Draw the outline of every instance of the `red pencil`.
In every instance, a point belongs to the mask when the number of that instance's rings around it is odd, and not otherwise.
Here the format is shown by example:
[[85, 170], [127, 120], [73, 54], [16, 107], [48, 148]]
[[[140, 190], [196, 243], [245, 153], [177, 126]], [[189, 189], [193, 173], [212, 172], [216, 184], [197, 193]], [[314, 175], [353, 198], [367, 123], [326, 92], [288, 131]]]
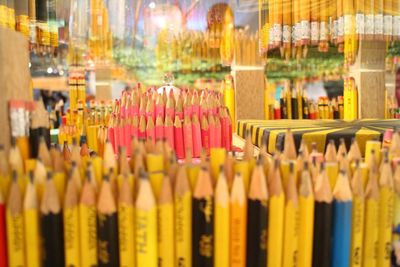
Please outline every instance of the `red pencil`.
[[200, 115], [203, 116], [208, 116], [208, 110], [209, 108], [206, 97], [204, 95], [201, 97], [200, 108]]
[[110, 140], [111, 144], [112, 144], [114, 149], [115, 149], [116, 145], [115, 141], [115, 137], [114, 120], [114, 116], [111, 116], [109, 123], [108, 132], [108, 140]]
[[191, 95], [192, 94], [187, 94], [184, 101], [184, 117], [189, 116], [187, 117], [191, 118], [192, 114]]
[[226, 110], [225, 108], [220, 108], [219, 111], [221, 127], [221, 146], [228, 150], [229, 137], [228, 136], [228, 124]]
[[165, 116], [169, 115], [171, 119], [172, 118], [175, 118], [175, 99], [173, 93], [173, 91], [171, 90], [167, 99], [166, 106]]
[[151, 117], [153, 119], [153, 123], [156, 120], [155, 107], [153, 99], [150, 96], [147, 102], [146, 111], [146, 116], [147, 120]]
[[5, 204], [4, 197], [0, 189], [0, 267], [7, 267], [8, 265], [7, 255], [8, 257], [7, 250], [7, 242], [6, 233]]
[[139, 113], [140, 116], [146, 116], [146, 111], [147, 103], [148, 99], [146, 94], [142, 94], [140, 98]]
[[214, 116], [210, 113], [208, 117], [209, 129], [209, 147], [212, 148], [216, 147], [217, 143], [216, 138], [216, 127], [215, 120]]
[[185, 153], [190, 153], [190, 155], [193, 155], [193, 143], [192, 128], [192, 124], [190, 119], [189, 116], [186, 115], [184, 120], [183, 127], [183, 135], [184, 141]]
[[233, 132], [232, 132], [233, 130], [231, 116], [230, 118], [228, 110], [226, 107], [227, 115], [227, 124], [228, 140], [226, 149], [229, 151], [233, 150], [232, 149], [232, 138]]
[[222, 134], [222, 129], [219, 116], [217, 115], [215, 118], [215, 146], [218, 147], [222, 147], [222, 140], [221, 142]]
[[165, 103], [162, 95], [158, 94], [157, 96], [156, 105], [155, 110], [156, 108], [156, 117], [161, 116], [162, 119], [164, 119], [165, 115]]
[[185, 158], [185, 154], [184, 141], [183, 137], [182, 124], [180, 119], [178, 115], [175, 116], [174, 129], [174, 141], [176, 154], [178, 159], [182, 159]]
[[138, 90], [133, 90], [132, 94], [131, 92], [130, 105], [130, 115], [133, 116], [138, 116], [139, 114], [139, 101], [140, 101], [138, 92], [136, 91]]
[[139, 137], [139, 119], [138, 115], [137, 115], [133, 116], [133, 117], [131, 121], [131, 135], [137, 138]]
[[193, 157], [198, 158], [200, 157], [202, 145], [201, 138], [201, 132], [199, 119], [197, 115], [198, 114], [193, 113], [192, 120], [192, 129], [193, 147]]
[[155, 136], [156, 140], [160, 140], [164, 139], [164, 126], [163, 119], [161, 115], [161, 114], [157, 116], [155, 130]]
[[183, 101], [182, 94], [180, 94], [176, 103], [175, 110], [175, 116], [178, 116], [182, 121], [183, 119], [183, 115], [184, 117], [183, 110]]
[[164, 133], [166, 139], [168, 143], [171, 148], [174, 148], [174, 127], [173, 122], [170, 116], [168, 115], [167, 115], [165, 120]]
[[210, 137], [209, 126], [208, 121], [206, 116], [202, 116], [201, 121], [201, 136], [202, 146], [206, 151], [209, 156], [210, 148]]
[[127, 111], [128, 97], [128, 93], [125, 91], [123, 91], [122, 94], [121, 99], [120, 114], [122, 118], [125, 118], [127, 115]]
[[146, 120], [144, 115], [141, 115], [139, 123], [138, 136], [139, 139], [146, 139]]
[[200, 117], [200, 99], [196, 90], [193, 94], [192, 100], [191, 104], [192, 102], [192, 114], [196, 114], [199, 119]]
[[149, 115], [146, 127], [146, 137], [148, 140], [151, 139], [153, 144], [155, 144], [155, 128], [153, 118], [150, 116]]

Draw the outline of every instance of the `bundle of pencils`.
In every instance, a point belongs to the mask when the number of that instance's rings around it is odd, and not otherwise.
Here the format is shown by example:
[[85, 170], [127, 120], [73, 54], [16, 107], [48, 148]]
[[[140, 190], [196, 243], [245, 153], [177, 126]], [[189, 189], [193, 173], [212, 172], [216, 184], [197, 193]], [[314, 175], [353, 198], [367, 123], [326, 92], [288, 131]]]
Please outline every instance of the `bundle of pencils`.
[[[269, 27], [268, 37], [269, 41], [268, 50], [279, 49], [283, 58], [298, 58], [307, 55], [308, 45], [318, 46], [319, 52], [328, 52], [331, 45], [337, 46], [338, 51], [345, 54], [346, 65], [353, 64], [357, 53], [359, 39], [376, 40], [390, 42], [393, 40], [398, 40], [399, 32], [399, 1], [395, 0], [377, 0], [373, 1], [367, 0], [354, 0], [349, 1], [345, 0], [274, 0], [269, 2], [267, 15], [263, 6], [259, 1], [259, 18], [260, 24]], [[265, 39], [266, 33], [265, 28], [263, 34], [263, 39]], [[289, 50], [293, 43], [292, 51]], [[265, 44], [265, 40], [261, 41]]]
[[358, 117], [358, 91], [354, 79], [350, 77], [351, 78], [345, 78], [344, 81], [343, 97], [344, 99], [344, 119], [350, 120], [357, 119]]
[[[16, 146], [7, 158], [4, 150], [0, 147], [0, 174], [0, 259], [5, 266], [20, 266], [28, 262], [37, 266], [173, 266], [177, 264], [188, 266], [291, 266], [298, 264], [302, 266], [389, 266], [397, 261], [400, 188], [400, 131], [388, 131], [383, 145], [377, 141], [367, 143], [366, 160], [362, 162], [360, 150], [355, 139], [348, 152], [343, 142], [336, 148], [334, 143], [329, 143], [329, 151], [324, 155], [318, 152], [315, 145], [309, 153], [307, 144], [303, 144], [298, 155], [295, 150], [293, 134], [289, 129], [285, 135], [285, 143], [282, 151], [270, 157], [263, 148], [257, 162], [253, 156], [254, 150], [248, 137], [242, 159], [236, 159], [223, 148], [211, 148], [210, 159], [195, 163], [188, 160], [179, 165], [167, 142], [154, 146], [133, 140], [131, 145], [136, 154], [129, 162], [125, 149], [120, 149], [117, 162], [111, 142], [106, 142], [100, 163], [95, 155], [89, 156], [78, 146], [48, 151], [54, 156], [45, 160], [46, 146], [35, 161], [34, 171], [25, 172]], [[337, 165], [336, 176], [330, 176], [332, 163]], [[59, 176], [60, 171], [68, 176]]]
[[[169, 144], [176, 152], [178, 159], [184, 159], [186, 154], [198, 158], [203, 147], [209, 155], [210, 148], [219, 147], [223, 147], [230, 150], [232, 146], [232, 121], [227, 108], [222, 104], [223, 98], [220, 93], [205, 90], [201, 92], [189, 90], [183, 90], [178, 94], [174, 94], [172, 89], [168, 94], [165, 88], [160, 93], [150, 89], [146, 93], [141, 93], [140, 89], [136, 88], [131, 91], [124, 91], [120, 100], [116, 100], [114, 105], [113, 112], [108, 125], [108, 138], [113, 145], [115, 150], [120, 146], [129, 147], [132, 137], [139, 139], [144, 139], [153, 145], [158, 141], [166, 139]], [[127, 152], [130, 156], [132, 151], [129, 148]]]
[[269, 114], [268, 119], [274, 120], [285, 119], [310, 119], [314, 120], [319, 119], [344, 119], [344, 108], [343, 97], [333, 98], [330, 100], [326, 97], [320, 97], [317, 103], [307, 97], [306, 93], [301, 89], [303, 88], [297, 86], [291, 90], [288, 85], [281, 93], [280, 99], [275, 101], [274, 105], [269, 104], [268, 110], [272, 111], [267, 113]]

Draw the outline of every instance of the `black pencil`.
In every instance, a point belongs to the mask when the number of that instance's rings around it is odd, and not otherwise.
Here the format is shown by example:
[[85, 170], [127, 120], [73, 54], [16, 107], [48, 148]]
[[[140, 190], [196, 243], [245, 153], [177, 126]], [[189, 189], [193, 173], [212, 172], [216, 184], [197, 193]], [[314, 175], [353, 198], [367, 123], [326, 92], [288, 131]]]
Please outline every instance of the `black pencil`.
[[[214, 215], [213, 194], [213, 187], [210, 174], [207, 168], [203, 166], [199, 174], [193, 197], [193, 204], [192, 208], [193, 214], [193, 226], [192, 230], [193, 234], [193, 244], [192, 248], [193, 254], [193, 267], [213, 267], [213, 225], [214, 221], [213, 219]], [[202, 244], [208, 245], [206, 247]]]
[[64, 258], [64, 250], [63, 227], [63, 218], [61, 210], [60, 202], [51, 172], [48, 172], [47, 180], [45, 185], [43, 197], [41, 205], [41, 224], [43, 248], [43, 267], [47, 267], [64, 266], [65, 259]]
[[102, 183], [101, 190], [99, 195], [97, 207], [98, 211], [98, 228], [97, 232], [98, 236], [98, 267], [112, 267], [119, 266], [119, 258], [118, 235], [118, 225], [117, 210], [115, 200], [108, 175], [105, 175]]
[[268, 194], [266, 180], [263, 170], [263, 165], [261, 160], [259, 160], [256, 167], [253, 172], [250, 186], [248, 203], [247, 244], [247, 254], [246, 267], [265, 267], [267, 260], [267, 235], [268, 215], [267, 204]]
[[315, 199], [314, 222], [313, 260], [312, 267], [331, 267], [331, 252], [332, 218], [332, 193], [330, 187], [328, 178], [325, 171], [325, 167], [323, 163], [321, 163], [320, 172], [316, 180], [315, 189]]
[[292, 110], [292, 119], [298, 119], [299, 117], [298, 106], [297, 93], [297, 92], [293, 87], [291, 100]]

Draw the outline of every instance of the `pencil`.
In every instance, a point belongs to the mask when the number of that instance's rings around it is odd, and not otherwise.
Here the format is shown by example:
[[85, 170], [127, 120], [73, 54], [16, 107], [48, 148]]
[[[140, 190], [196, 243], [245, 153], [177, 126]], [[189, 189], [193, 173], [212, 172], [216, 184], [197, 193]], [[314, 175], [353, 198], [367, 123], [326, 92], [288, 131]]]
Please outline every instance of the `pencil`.
[[[0, 189], [0, 266], [8, 266], [7, 244], [7, 238], [6, 219], [6, 212], [5, 199], [3, 195], [3, 193]], [[33, 259], [28, 252], [27, 257], [28, 261], [31, 257]], [[34, 264], [34, 263], [31, 264], [33, 265], [29, 265], [27, 266], [31, 266], [35, 267], [40, 265], [35, 265]], [[37, 258], [37, 263], [39, 264], [39, 254]], [[27, 244], [27, 237], [25, 240], [25, 244]], [[36, 235], [36, 239], [38, 240], [38, 235]], [[37, 243], [36, 246], [39, 247], [39, 243]], [[26, 220], [25, 217], [24, 215], [24, 220]], [[37, 220], [37, 215], [36, 218]], [[27, 235], [29, 234], [28, 232]], [[34, 248], [33, 251], [35, 250]]]
[[378, 241], [379, 219], [379, 190], [377, 176], [377, 167], [375, 163], [375, 157], [373, 152], [370, 157], [369, 170], [369, 177], [365, 192], [365, 216], [364, 235], [363, 258], [362, 262], [364, 267], [375, 267], [377, 262], [377, 249]]
[[96, 199], [96, 191], [91, 180], [94, 179], [93, 178], [88, 170], [86, 173], [86, 178], [83, 186], [81, 195], [79, 203], [79, 213], [80, 243], [81, 255], [85, 255], [81, 257], [81, 267], [88, 267], [97, 266], [97, 222]]
[[161, 154], [156, 154], [150, 153], [146, 155], [147, 169], [149, 173], [149, 178], [154, 194], [155, 198], [157, 199], [160, 194], [163, 181], [164, 161], [163, 155]]
[[186, 170], [186, 166], [180, 166], [177, 175], [175, 185], [174, 195], [175, 215], [174, 213], [175, 221], [175, 240], [176, 258], [175, 263], [181, 266], [190, 266], [192, 263], [192, 194], [190, 188]]
[[297, 193], [295, 177], [296, 175], [294, 163], [291, 161], [289, 164], [289, 174], [285, 192], [286, 199], [285, 208], [284, 240], [283, 247], [283, 266], [286, 267], [293, 266], [297, 264], [298, 245], [299, 214], [299, 210], [298, 193]]
[[230, 198], [230, 208], [231, 212], [230, 217], [230, 234], [231, 238], [230, 247], [230, 251], [231, 255], [230, 260], [230, 267], [244, 267], [246, 263], [246, 236], [247, 210], [246, 195], [245, 191], [244, 182], [241, 173], [236, 173], [233, 181], [231, 193]]
[[319, 174], [316, 180], [316, 184], [314, 186], [315, 201], [314, 224], [313, 247], [313, 267], [321, 267], [319, 266], [330, 267], [331, 265], [331, 240], [332, 218], [332, 195], [329, 183], [328, 178], [325, 171], [325, 167], [323, 163], [321, 163], [320, 170]]
[[158, 265], [157, 229], [157, 212], [156, 201], [152, 190], [151, 185], [146, 173], [142, 169], [140, 172], [140, 184], [136, 204], [136, 222], [135, 220], [136, 228], [136, 248], [137, 266], [157, 267]]
[[395, 254], [396, 248], [400, 243], [400, 165], [398, 164], [397, 163], [396, 167], [393, 180], [394, 180], [395, 195], [394, 202], [394, 213], [393, 226], [394, 230], [393, 243], [395, 247], [393, 253], [394, 254]]
[[8, 160], [4, 146], [0, 144], [0, 190], [2, 194], [4, 201], [7, 197], [9, 188], [11, 181], [9, 164]]
[[268, 191], [265, 174], [264, 175], [263, 163], [261, 159], [259, 159], [252, 175], [249, 192], [248, 201], [247, 231], [247, 249], [246, 266], [261, 267], [265, 267], [267, 260], [267, 235], [268, 213], [267, 203], [268, 199]]
[[213, 226], [214, 218], [213, 189], [213, 185], [210, 174], [207, 167], [203, 166], [200, 171], [194, 191], [193, 196], [192, 210], [193, 218], [193, 224], [192, 233], [193, 239], [192, 251], [193, 259], [193, 266], [204, 267], [213, 266], [213, 240], [214, 232]]
[[38, 152], [38, 158], [39, 160], [40, 158], [47, 168], [51, 168], [52, 166], [52, 161], [46, 142], [44, 136], [41, 136], [40, 138]]
[[79, 194], [76, 182], [73, 178], [72, 174], [74, 171], [72, 170], [69, 177], [67, 185], [66, 194], [63, 213], [65, 249], [65, 262], [66, 266], [80, 266], [80, 259], [79, 236], [79, 206], [78, 208], [79, 200]]
[[215, 208], [214, 229], [219, 229], [214, 232], [214, 267], [230, 267], [229, 262], [230, 256], [229, 252], [230, 232], [230, 213], [229, 196], [229, 192], [228, 185], [226, 177], [224, 173], [224, 168], [221, 164], [219, 177], [216, 184], [214, 202], [215, 200]]
[[6, 209], [6, 219], [7, 237], [8, 259], [8, 263], [10, 267], [25, 266], [25, 256], [24, 235], [25, 237], [24, 228], [23, 207], [21, 190], [17, 183], [17, 179], [18, 175], [16, 170], [13, 170], [12, 175], [12, 182], [9, 191], [8, 199]]
[[64, 253], [63, 224], [62, 219], [62, 211], [54, 182], [52, 173], [50, 171], [48, 174], [40, 209], [41, 213], [41, 228], [43, 247], [43, 267], [64, 266], [65, 262]]
[[292, 129], [287, 129], [287, 130], [285, 134], [284, 148], [283, 153], [284, 159], [289, 160], [296, 160], [297, 157], [296, 148], [292, 131], [290, 130]]
[[158, 266], [161, 267], [175, 266], [175, 260], [174, 237], [175, 239], [174, 230], [174, 213], [173, 196], [170, 177], [164, 175], [163, 181], [159, 197], [158, 198], [158, 218], [159, 222], [158, 235], [158, 245], [159, 255]]
[[300, 219], [299, 228], [299, 239], [301, 243], [299, 244], [298, 257], [298, 267], [312, 267], [313, 236], [314, 222], [314, 196], [308, 162], [304, 162], [303, 170], [301, 174], [300, 184], [299, 191], [299, 215]]
[[118, 266], [119, 264], [118, 232], [118, 222], [117, 209], [110, 179], [110, 175], [105, 175], [101, 187], [97, 203], [97, 219], [98, 225], [97, 230], [98, 246], [98, 266]]
[[351, 186], [353, 194], [353, 200], [352, 223], [351, 251], [350, 258], [350, 266], [353, 267], [363, 266], [362, 260], [363, 256], [364, 232], [364, 224], [365, 206], [364, 189], [362, 181], [362, 175], [360, 166], [360, 162], [357, 158], [355, 169], [351, 183]]
[[42, 163], [40, 159], [36, 160], [36, 163], [34, 171], [34, 182], [37, 194], [39, 204], [41, 201], [43, 196], [44, 188], [46, 181], [47, 172], [45, 167], [43, 163]]
[[124, 174], [121, 182], [119, 187], [118, 206], [118, 223], [119, 245], [120, 266], [129, 267], [134, 267], [136, 262], [135, 255], [135, 214], [133, 198], [133, 188], [131, 184], [130, 178], [134, 177], [130, 174]]
[[10, 149], [9, 150], [9, 155], [8, 160], [10, 168], [11, 171], [16, 170], [19, 176], [22, 176], [24, 171], [23, 161], [22, 156], [20, 150], [16, 144], [16, 141], [13, 137], [12, 141], [12, 145]]
[[267, 250], [269, 255], [271, 255], [267, 260], [267, 266], [270, 267], [278, 266], [282, 266], [283, 260], [283, 233], [284, 217], [285, 195], [283, 190], [279, 167], [280, 163], [279, 159], [275, 159], [272, 174], [269, 178], [268, 186], [270, 198], [269, 203], [268, 240], [268, 245]]
[[127, 151], [125, 147], [120, 147], [119, 152], [118, 160], [118, 164], [119, 174], [117, 178], [117, 182], [118, 188], [121, 188], [122, 183], [123, 184], [125, 179], [127, 179], [128, 183], [129, 188], [130, 186], [131, 192], [133, 192], [135, 184], [134, 176], [132, 175], [130, 166], [127, 157]]
[[392, 239], [392, 228], [394, 209], [394, 191], [392, 171], [387, 149], [384, 149], [383, 156], [383, 162], [381, 168], [379, 182], [380, 199], [379, 200], [379, 224], [378, 245], [377, 266], [390, 266], [391, 253], [388, 247], [391, 243]]
[[345, 267], [350, 265], [351, 239], [352, 211], [352, 195], [348, 176], [345, 170], [341, 169], [339, 173], [335, 187], [333, 191], [334, 202], [333, 203], [333, 211], [332, 234], [332, 261], [331, 266]]

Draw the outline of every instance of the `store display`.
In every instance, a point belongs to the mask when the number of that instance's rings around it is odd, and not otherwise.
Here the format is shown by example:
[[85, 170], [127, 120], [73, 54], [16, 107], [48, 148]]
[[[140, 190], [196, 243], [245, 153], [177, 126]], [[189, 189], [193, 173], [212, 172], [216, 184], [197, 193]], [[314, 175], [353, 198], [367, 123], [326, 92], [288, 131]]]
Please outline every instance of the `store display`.
[[[87, 162], [79, 167], [74, 161], [65, 165], [65, 171], [69, 170], [68, 180], [64, 179], [65, 199], [58, 192], [59, 182], [53, 174], [54, 168], [43, 169], [44, 179], [39, 192], [38, 171], [41, 161], [36, 161], [36, 169], [28, 175], [13, 165], [7, 175], [13, 176], [6, 203], [9, 263], [22, 262], [29, 258], [38, 263], [38, 255], [52, 251], [52, 255], [41, 260], [44, 265], [71, 263], [84, 264], [92, 257], [92, 263], [106, 266], [124, 261], [128, 266], [141, 263], [155, 267], [158, 261], [174, 263], [188, 260], [194, 265], [198, 264], [214, 266], [224, 262], [231, 265], [251, 263], [255, 266], [281, 265], [294, 258], [276, 256], [271, 250], [284, 255], [298, 253], [300, 265], [323, 264], [346, 266], [362, 258], [365, 263], [373, 259], [369, 259], [371, 245], [378, 244], [377, 262], [387, 262], [384, 252], [393, 235], [392, 228], [393, 216], [397, 213], [394, 209], [398, 178], [397, 154], [392, 154], [400, 133], [394, 132], [383, 150], [382, 162], [378, 162], [373, 149], [369, 157], [365, 198], [363, 192], [362, 180], [364, 176], [360, 160], [349, 160], [351, 152], [341, 146], [332, 156], [337, 156], [343, 151], [343, 156], [335, 163], [340, 167], [334, 188], [330, 186], [327, 167], [329, 154], [320, 157], [327, 162], [315, 163], [319, 153], [314, 151], [307, 158], [304, 149], [297, 155], [289, 156], [294, 146], [294, 139], [290, 132], [285, 133], [285, 149], [272, 157], [260, 157], [252, 168], [248, 190], [241, 172], [233, 173], [220, 165], [217, 178], [211, 175], [209, 161], [180, 163], [177, 171], [171, 172], [172, 165], [161, 167], [162, 176], [155, 176], [158, 172], [151, 157], [156, 157], [158, 152], [141, 151], [139, 143], [133, 146], [140, 156], [147, 158], [147, 168], [140, 168], [138, 177], [133, 178], [125, 150], [120, 150], [118, 166], [113, 155], [112, 145], [107, 142], [102, 166], [94, 166], [95, 157], [77, 157]], [[361, 220], [363, 225], [361, 247], [354, 247], [355, 240], [350, 237], [361, 234], [353, 228], [353, 220]], [[24, 240], [28, 239], [35, 243], [40, 234], [46, 245], [35, 250], [29, 249]], [[130, 257], [124, 256], [126, 238], [131, 239], [132, 253]], [[191, 190], [190, 169], [197, 165], [198, 171], [193, 182], [195, 186]], [[219, 161], [217, 150], [226, 153], [225, 149], [212, 148], [211, 162]], [[365, 217], [359, 218], [353, 215], [365, 201]], [[300, 245], [301, 239], [307, 233], [313, 232], [304, 246]], [[243, 160], [235, 160], [234, 165], [247, 161], [247, 151]], [[80, 177], [77, 167], [85, 172], [87, 177]], [[222, 253], [222, 244], [230, 249], [228, 253]], [[157, 240], [157, 233], [162, 234], [167, 240]], [[51, 229], [53, 234], [49, 236], [42, 229]], [[102, 174], [102, 179], [93, 170], [98, 168]], [[370, 193], [381, 191], [374, 199]], [[90, 245], [98, 244], [92, 254]], [[132, 213], [135, 194], [136, 212]], [[54, 160], [63, 153], [58, 149]], [[268, 231], [273, 240], [264, 238]], [[118, 167], [117, 176], [111, 166]], [[394, 168], [390, 163], [389, 158], [393, 158]], [[219, 228], [224, 220], [229, 223]], [[20, 187], [26, 178], [26, 187]], [[216, 260], [215, 255], [225, 256]], [[358, 249], [359, 253], [352, 253], [353, 249]], [[174, 257], [174, 248], [179, 255]], [[28, 217], [30, 224], [24, 223]], [[129, 232], [130, 236], [120, 235]]]
[[248, 130], [250, 131], [251, 139], [254, 145], [260, 147], [266, 143], [268, 153], [273, 153], [278, 149], [282, 149], [283, 147], [285, 132], [289, 126], [293, 132], [296, 149], [300, 147], [302, 140], [307, 142], [310, 147], [311, 142], [316, 142], [318, 151], [324, 153], [329, 140], [334, 140], [337, 145], [343, 137], [347, 149], [350, 149], [351, 141], [354, 137], [359, 143], [363, 153], [367, 140], [382, 140], [385, 130], [394, 127], [398, 127], [399, 120], [359, 120], [353, 121], [331, 120], [324, 121], [306, 120], [256, 121], [258, 120], [239, 120], [237, 124], [237, 134], [244, 138]]

